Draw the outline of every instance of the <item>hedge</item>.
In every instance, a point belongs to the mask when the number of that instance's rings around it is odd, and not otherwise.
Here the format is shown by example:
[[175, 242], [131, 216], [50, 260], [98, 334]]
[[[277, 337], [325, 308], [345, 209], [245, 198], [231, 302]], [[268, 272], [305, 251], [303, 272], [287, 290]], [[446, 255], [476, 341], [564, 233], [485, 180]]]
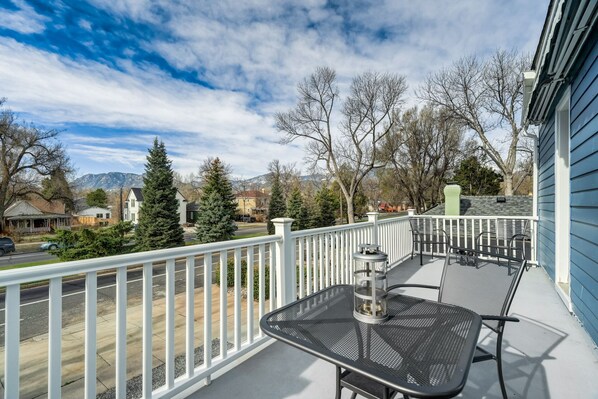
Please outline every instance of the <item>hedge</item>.
[[[227, 264], [227, 288], [234, 287], [234, 277], [235, 271], [234, 258], [229, 258]], [[253, 269], [253, 294], [254, 300], [259, 300], [259, 267], [255, 266]], [[269, 267], [264, 267], [264, 280], [265, 300], [269, 300], [270, 286], [270, 274]], [[241, 265], [241, 286], [245, 288], [247, 287], [247, 261], [242, 258]], [[220, 278], [220, 268], [218, 265], [215, 269], [216, 277], [216, 284], [221, 285]]]

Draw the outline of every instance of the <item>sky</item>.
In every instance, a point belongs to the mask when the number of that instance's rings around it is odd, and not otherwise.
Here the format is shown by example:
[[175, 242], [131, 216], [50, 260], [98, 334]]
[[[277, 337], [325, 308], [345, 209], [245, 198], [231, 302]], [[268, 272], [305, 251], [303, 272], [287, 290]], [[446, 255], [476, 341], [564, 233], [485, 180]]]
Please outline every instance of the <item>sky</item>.
[[175, 170], [184, 175], [195, 172], [207, 157], [219, 157], [231, 166], [234, 176], [247, 178], [266, 173], [268, 163], [274, 159], [303, 166], [303, 143], [279, 144], [281, 134], [275, 130], [273, 113], [288, 110], [296, 103], [296, 84], [322, 65], [336, 70], [341, 90], [347, 87], [354, 76], [369, 71], [405, 75], [409, 86], [406, 105], [420, 104], [413, 92], [426, 76], [465, 55], [476, 54], [484, 57], [500, 47], [534, 53], [543, 25], [549, 0], [464, 0], [458, 1], [356, 0], [334, 1], [306, 0], [229, 0], [207, 1], [155, 0], [0, 0], [0, 96], [19, 119], [47, 129], [58, 129], [78, 175], [116, 171], [142, 174], [147, 151], [155, 136], [164, 141]]

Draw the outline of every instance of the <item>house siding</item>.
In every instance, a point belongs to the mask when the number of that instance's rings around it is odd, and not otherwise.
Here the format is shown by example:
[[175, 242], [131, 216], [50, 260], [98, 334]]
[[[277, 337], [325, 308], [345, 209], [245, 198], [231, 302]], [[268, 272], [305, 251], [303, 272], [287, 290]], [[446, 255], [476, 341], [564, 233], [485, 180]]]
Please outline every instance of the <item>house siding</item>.
[[571, 228], [570, 232], [571, 252], [570, 266], [571, 278], [571, 298], [574, 311], [596, 343], [598, 340], [598, 263], [595, 258], [598, 253], [598, 43], [594, 43], [592, 50], [584, 61], [578, 74], [571, 84], [571, 110], [570, 114], [571, 128], [570, 148], [571, 210]]
[[[598, 250], [598, 44], [594, 44], [592, 50], [584, 61], [577, 75], [570, 85], [570, 247], [570, 294], [573, 310], [595, 342], [598, 342], [598, 264], [596, 257]], [[538, 213], [539, 218], [538, 239], [538, 260], [540, 265], [545, 268], [550, 277], [555, 281], [555, 177], [554, 173], [555, 153], [555, 118], [554, 111], [540, 128], [538, 148], [539, 160], [538, 191]]]
[[539, 135], [538, 152], [539, 165], [538, 176], [538, 252], [537, 254], [538, 262], [547, 272], [552, 279], [555, 279], [555, 194], [554, 155], [555, 157], [555, 139], [554, 134], [555, 128], [554, 115], [541, 126]]

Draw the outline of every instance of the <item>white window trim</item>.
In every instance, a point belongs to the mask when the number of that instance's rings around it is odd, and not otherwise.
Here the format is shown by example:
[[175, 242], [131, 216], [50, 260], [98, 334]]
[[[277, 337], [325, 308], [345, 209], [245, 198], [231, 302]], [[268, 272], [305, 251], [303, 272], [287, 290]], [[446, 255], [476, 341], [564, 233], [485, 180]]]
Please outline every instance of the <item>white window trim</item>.
[[[570, 110], [570, 102], [571, 94], [570, 87], [567, 87], [555, 110], [555, 155], [554, 159], [555, 187], [555, 283], [557, 291], [571, 312], [572, 306], [570, 292], [570, 226], [571, 222], [570, 199], [571, 192], [570, 183], [570, 131], [571, 127]], [[558, 156], [565, 150], [565, 159]]]

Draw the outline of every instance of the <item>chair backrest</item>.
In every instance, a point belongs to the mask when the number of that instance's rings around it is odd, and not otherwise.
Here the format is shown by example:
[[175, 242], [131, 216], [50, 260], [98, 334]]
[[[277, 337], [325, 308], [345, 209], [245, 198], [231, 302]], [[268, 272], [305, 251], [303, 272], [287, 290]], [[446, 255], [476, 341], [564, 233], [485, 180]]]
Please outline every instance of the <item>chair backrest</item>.
[[513, 219], [498, 219], [491, 223], [490, 222], [489, 228], [484, 228], [484, 233], [492, 233], [497, 239], [501, 240], [510, 239], [516, 235], [529, 235], [529, 220]]
[[416, 234], [423, 233], [424, 228], [423, 223], [423, 219], [419, 218], [411, 217], [409, 219], [410, 226], [412, 233]]
[[[463, 257], [446, 256], [439, 294], [439, 301], [465, 307], [481, 315], [503, 316], [507, 315], [514, 296], [517, 289], [523, 272], [526, 268], [526, 261], [504, 258], [485, 260], [480, 259], [474, 264], [463, 259]], [[489, 327], [495, 328], [498, 323], [488, 322]]]

